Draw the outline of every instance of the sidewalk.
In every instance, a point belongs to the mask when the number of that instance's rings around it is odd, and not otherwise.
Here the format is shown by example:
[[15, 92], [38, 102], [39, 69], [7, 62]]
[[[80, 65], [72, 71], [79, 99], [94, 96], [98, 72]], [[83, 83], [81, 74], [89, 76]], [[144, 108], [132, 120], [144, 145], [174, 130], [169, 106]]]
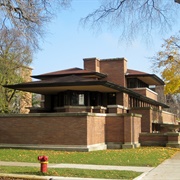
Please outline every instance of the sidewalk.
[[[115, 166], [99, 165], [94, 165], [78, 164], [48, 164], [48, 168], [72, 168], [83, 169], [100, 170], [126, 170], [140, 172], [147, 172], [153, 169], [152, 167], [143, 167], [127, 166]], [[18, 162], [10, 162], [0, 161], [0, 166], [9, 166], [30, 167], [40, 167], [40, 163], [34, 163]]]
[[166, 160], [161, 164], [155, 168], [154, 168], [148, 172], [143, 173], [143, 174], [133, 180], [180, 180], [180, 152], [178, 152], [171, 158]]
[[[96, 165], [74, 164], [48, 164], [48, 168], [73, 168], [86, 169], [105, 170], [127, 170], [131, 171], [142, 172], [143, 174], [133, 180], [180, 180], [180, 152], [177, 152], [172, 158], [165, 161], [161, 164], [155, 168], [153, 167], [144, 167], [124, 166], [116, 166]], [[44, 179], [51, 180], [49, 179], [56, 180], [63, 180], [61, 179], [68, 180], [75, 180], [79, 179], [93, 180], [97, 180], [93, 178], [81, 178], [61, 177], [52, 177], [44, 176], [42, 177], [38, 176], [18, 175], [11, 175], [14, 176], [22, 177], [26, 176], [26, 178], [35, 179]], [[0, 161], [0, 166], [13, 166], [40, 167], [40, 163], [36, 163], [16, 162], [8, 162]], [[0, 174], [1, 177], [3, 175], [1, 174]]]
[[[121, 170], [134, 171], [139, 172], [146, 173], [153, 169], [152, 167], [144, 167], [126, 166], [115, 166], [99, 165], [95, 165], [77, 164], [53, 164], [49, 163], [48, 166], [48, 168], [73, 168], [82, 169], [101, 170]], [[102, 180], [104, 179], [90, 178], [84, 178], [64, 177], [60, 177], [40, 176], [36, 176], [24, 175], [4, 174], [0, 174], [0, 177], [5, 176], [22, 178], [40, 180], [40, 179], [47, 180]], [[17, 162], [12, 162], [0, 161], [0, 166], [10, 166], [29, 167], [40, 167], [40, 163], [35, 163]], [[105, 180], [107, 180], [106, 178]]]

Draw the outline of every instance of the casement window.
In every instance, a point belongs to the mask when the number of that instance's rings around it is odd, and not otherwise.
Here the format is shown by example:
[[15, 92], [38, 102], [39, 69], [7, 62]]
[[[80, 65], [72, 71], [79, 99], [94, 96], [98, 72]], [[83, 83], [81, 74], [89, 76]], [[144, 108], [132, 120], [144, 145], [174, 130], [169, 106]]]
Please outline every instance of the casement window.
[[116, 93], [108, 93], [107, 96], [108, 105], [115, 105], [116, 103]]
[[144, 87], [148, 87], [148, 85], [142, 81], [136, 78], [131, 78], [127, 79], [127, 87], [130, 88], [137, 88]]
[[84, 97], [84, 93], [74, 92], [73, 91], [70, 95], [71, 106], [72, 105], [85, 105]]

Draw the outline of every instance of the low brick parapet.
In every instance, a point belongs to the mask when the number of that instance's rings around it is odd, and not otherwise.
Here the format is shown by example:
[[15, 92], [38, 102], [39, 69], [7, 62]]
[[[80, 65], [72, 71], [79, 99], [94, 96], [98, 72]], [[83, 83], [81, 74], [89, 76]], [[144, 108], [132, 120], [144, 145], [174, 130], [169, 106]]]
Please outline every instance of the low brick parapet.
[[180, 148], [180, 133], [178, 132], [169, 132], [167, 133], [168, 139], [168, 143], [166, 145], [167, 147], [171, 147]]
[[108, 113], [118, 113], [116, 114], [121, 113], [126, 113], [128, 109], [129, 108], [119, 105], [109, 105], [107, 106], [108, 110]]

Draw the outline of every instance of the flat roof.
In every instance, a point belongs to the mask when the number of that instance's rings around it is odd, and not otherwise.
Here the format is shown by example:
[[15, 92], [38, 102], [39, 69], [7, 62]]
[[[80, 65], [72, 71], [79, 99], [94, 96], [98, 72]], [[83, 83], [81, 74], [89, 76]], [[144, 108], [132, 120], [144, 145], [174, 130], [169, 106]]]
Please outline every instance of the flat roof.
[[85, 78], [74, 75], [69, 75], [69, 76], [53, 78], [50, 79], [52, 80], [46, 80], [36, 81], [18, 84], [12, 85], [6, 85], [3, 87], [29, 92], [41, 94], [56, 94], [59, 92], [70, 90], [75, 91], [75, 90], [82, 91], [89, 91], [110, 92], [123, 92], [128, 94], [140, 100], [151, 103], [151, 104], [161, 106], [165, 108], [166, 108], [170, 107], [163, 103], [161, 103], [145, 96], [135, 92], [132, 90], [122, 86], [115, 84], [114, 83], [102, 80], [97, 80], [90, 78]]

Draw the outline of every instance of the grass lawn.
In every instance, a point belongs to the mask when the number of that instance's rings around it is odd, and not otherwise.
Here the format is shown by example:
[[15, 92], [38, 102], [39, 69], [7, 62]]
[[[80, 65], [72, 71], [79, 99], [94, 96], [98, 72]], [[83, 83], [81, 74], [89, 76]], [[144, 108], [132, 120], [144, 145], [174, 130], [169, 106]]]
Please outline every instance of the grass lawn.
[[39, 168], [33, 167], [11, 167], [11, 168], [3, 166], [0, 166], [0, 174], [1, 172], [6, 173], [19, 174], [34, 175], [42, 176], [44, 175], [49, 176], [53, 176], [72, 177], [76, 177], [93, 178], [97, 178], [116, 179], [133, 179], [141, 174], [140, 172], [126, 171], [107, 170], [96, 170], [78, 169], [71, 169], [67, 168], [57, 169], [49, 168], [47, 173], [44, 174], [40, 172]]
[[[34, 150], [12, 149], [0, 149], [0, 161], [28, 162], [38, 162], [37, 157], [40, 155], [45, 155], [49, 157], [49, 163], [64, 163], [85, 164], [108, 165], [131, 166], [157, 166], [166, 159], [170, 157], [178, 151], [180, 151], [179, 149], [172, 148], [152, 147], [140, 147], [142, 148], [131, 149], [109, 150], [98, 151], [88, 152], [71, 152], [48, 150]], [[129, 171], [106, 171], [94, 170], [72, 169], [53, 169], [49, 168], [46, 175], [51, 176], [59, 176], [82, 177], [93, 177], [100, 178], [123, 179], [132, 179], [138, 176], [140, 173]], [[29, 174], [40, 175], [39, 168], [11, 167], [4, 167], [0, 166], [0, 173], [6, 173]]]

